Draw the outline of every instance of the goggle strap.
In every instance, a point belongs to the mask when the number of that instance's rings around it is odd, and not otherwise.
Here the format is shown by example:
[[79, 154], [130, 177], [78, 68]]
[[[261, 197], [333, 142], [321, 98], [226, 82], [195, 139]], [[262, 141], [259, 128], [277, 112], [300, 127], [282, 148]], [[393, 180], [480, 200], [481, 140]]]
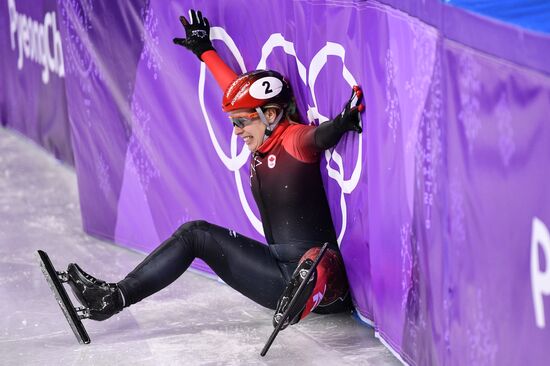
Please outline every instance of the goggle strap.
[[264, 113], [263, 114], [263, 110], [259, 107], [256, 107], [255, 109], [257, 112], [263, 124], [269, 129], [269, 123], [268, 123]]
[[271, 134], [272, 132], [265, 116], [262, 109], [260, 107], [256, 107], [255, 109], [257, 112], [262, 122], [266, 127], [266, 128], [263, 140], [265, 141]]
[[282, 118], [284, 113], [284, 109], [281, 109], [281, 110], [277, 116], [273, 123], [269, 124], [261, 108], [257, 107], [256, 110], [257, 111], [259, 116], [262, 121], [266, 126], [266, 128], [264, 140], [271, 135], [273, 131], [278, 124]]

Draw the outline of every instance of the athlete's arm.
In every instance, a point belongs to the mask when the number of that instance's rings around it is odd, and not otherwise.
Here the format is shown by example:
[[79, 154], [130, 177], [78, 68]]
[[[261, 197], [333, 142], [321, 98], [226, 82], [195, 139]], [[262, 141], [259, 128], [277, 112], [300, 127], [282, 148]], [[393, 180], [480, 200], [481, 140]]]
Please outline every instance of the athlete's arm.
[[325, 122], [315, 129], [313, 136], [313, 143], [316, 148], [320, 150], [325, 150], [336, 145], [344, 134], [349, 131], [355, 131], [361, 134], [362, 130], [360, 115], [364, 108], [363, 104], [360, 103], [362, 96], [361, 90], [358, 86], [354, 86], [353, 89], [352, 94], [348, 102], [346, 103], [342, 112], [332, 120]]
[[351, 97], [344, 107], [343, 111], [333, 119], [325, 122], [316, 128], [312, 126], [296, 125], [290, 126], [286, 138], [282, 141], [286, 151], [290, 153], [293, 157], [303, 162], [316, 162], [319, 158], [319, 153], [336, 145], [344, 134], [349, 131], [362, 132], [360, 113], [365, 107], [360, 103], [362, 96], [361, 90], [358, 86], [354, 86]]
[[216, 80], [223, 92], [225, 92], [229, 86], [230, 83], [237, 78], [238, 75], [224, 62], [215, 50], [210, 50], [203, 53], [201, 57]]
[[191, 9], [190, 14], [191, 24], [184, 16], [180, 16], [180, 20], [186, 32], [186, 38], [174, 38], [173, 42], [186, 48], [192, 51], [201, 61], [205, 62], [207, 66], [223, 91], [225, 91], [229, 85], [237, 76], [237, 75], [219, 56], [212, 45], [210, 38], [210, 26], [207, 18], [202, 16], [202, 12]]

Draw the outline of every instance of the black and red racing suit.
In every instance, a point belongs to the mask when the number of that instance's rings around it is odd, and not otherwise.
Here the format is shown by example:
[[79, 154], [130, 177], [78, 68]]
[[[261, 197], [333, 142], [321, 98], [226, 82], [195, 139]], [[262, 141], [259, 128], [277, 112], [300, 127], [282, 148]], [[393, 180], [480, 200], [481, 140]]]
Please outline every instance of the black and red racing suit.
[[[338, 250], [335, 233], [320, 171], [320, 155], [322, 151], [335, 145], [345, 132], [329, 121], [318, 127], [304, 125], [283, 120], [251, 157], [251, 189], [260, 212], [267, 245], [224, 228], [204, 221], [192, 221], [183, 225], [149, 255], [123, 280], [118, 283], [126, 300], [126, 306], [133, 304], [167, 286], [181, 275], [196, 257], [204, 260], [223, 281], [250, 299], [268, 308], [275, 309], [278, 300], [303, 254], [309, 249], [329, 242], [332, 249]], [[350, 307], [349, 295], [326, 307], [318, 306], [316, 312], [341, 311]], [[223, 84], [218, 80], [221, 86], [231, 81], [226, 72]], [[211, 57], [219, 61], [215, 51], [208, 51]], [[228, 67], [224, 64], [218, 67]]]
[[260, 212], [265, 236], [268, 244], [272, 245], [298, 243], [305, 243], [308, 247], [321, 245], [325, 242], [336, 243], [336, 236], [320, 172], [319, 159], [320, 150], [316, 147], [314, 139], [315, 127], [290, 122], [286, 120], [279, 124], [271, 135], [252, 156], [250, 165], [251, 175], [251, 187], [255, 200]]

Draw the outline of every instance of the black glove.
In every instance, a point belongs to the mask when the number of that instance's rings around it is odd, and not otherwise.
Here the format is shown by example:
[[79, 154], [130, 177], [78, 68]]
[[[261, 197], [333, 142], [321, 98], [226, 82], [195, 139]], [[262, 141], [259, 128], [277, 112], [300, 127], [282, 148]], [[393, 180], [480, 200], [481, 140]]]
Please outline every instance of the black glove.
[[209, 36], [210, 26], [207, 18], [202, 16], [201, 11], [196, 12], [192, 9], [190, 10], [191, 20], [191, 25], [184, 16], [180, 16], [180, 20], [186, 32], [186, 38], [174, 38], [173, 42], [190, 50], [202, 61], [201, 56], [203, 53], [209, 50], [215, 50], [212, 44]]
[[363, 104], [359, 104], [362, 98], [362, 92], [359, 86], [354, 86], [352, 92], [351, 96], [349, 100], [344, 106], [344, 108], [340, 115], [339, 115], [333, 119], [333, 123], [338, 126], [339, 129], [345, 131], [355, 131], [361, 134], [362, 130], [361, 121], [360, 117], [360, 113], [364, 108]]
[[350, 131], [362, 132], [360, 113], [363, 111], [364, 107], [360, 102], [362, 98], [362, 92], [359, 86], [354, 86], [353, 88], [351, 97], [345, 105], [343, 111], [331, 121], [326, 121], [316, 128], [314, 136], [315, 144], [321, 151], [332, 147], [336, 145], [345, 132]]

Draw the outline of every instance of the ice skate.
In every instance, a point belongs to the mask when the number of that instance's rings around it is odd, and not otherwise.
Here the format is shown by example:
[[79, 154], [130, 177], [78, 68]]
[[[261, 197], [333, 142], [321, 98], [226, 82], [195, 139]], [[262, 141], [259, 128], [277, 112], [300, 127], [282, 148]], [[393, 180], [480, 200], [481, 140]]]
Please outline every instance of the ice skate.
[[[326, 252], [329, 244], [325, 243], [319, 250], [314, 261], [309, 258], [303, 260], [294, 272], [292, 277], [283, 294], [279, 300], [273, 320], [275, 328], [266, 343], [260, 354], [262, 357], [266, 355], [275, 338], [282, 329], [290, 324], [294, 324], [302, 318], [304, 311], [309, 304], [310, 300], [316, 296], [311, 296], [315, 289], [316, 280], [315, 279], [316, 268]], [[318, 304], [322, 299], [322, 294], [321, 297], [314, 301]]]
[[80, 319], [85, 319], [89, 317], [88, 309], [84, 307], [74, 307], [62, 283], [68, 282], [68, 277], [66, 272], [57, 272], [45, 251], [39, 250], [38, 253], [39, 264], [47, 282], [55, 297], [64, 315], [79, 343], [84, 344], [90, 343], [90, 339]]
[[[281, 331], [291, 324], [295, 324], [299, 321], [309, 299], [314, 289], [316, 281], [316, 276], [315, 267], [312, 271], [312, 268], [314, 261], [310, 259], [306, 259], [297, 267], [278, 302], [273, 320], [273, 326], [277, 327], [283, 318], [283, 316], [289, 308], [293, 298], [296, 298], [291, 309], [289, 310], [288, 315], [285, 319], [281, 327]], [[306, 277], [311, 270], [312, 273], [302, 291], [298, 293], [301, 284], [305, 281]]]
[[104, 320], [121, 311], [123, 307], [123, 297], [117, 285], [97, 279], [83, 271], [77, 264], [71, 263], [68, 267], [67, 272], [68, 282], [74, 294], [81, 304], [86, 307], [89, 314], [90, 319], [99, 321]]

